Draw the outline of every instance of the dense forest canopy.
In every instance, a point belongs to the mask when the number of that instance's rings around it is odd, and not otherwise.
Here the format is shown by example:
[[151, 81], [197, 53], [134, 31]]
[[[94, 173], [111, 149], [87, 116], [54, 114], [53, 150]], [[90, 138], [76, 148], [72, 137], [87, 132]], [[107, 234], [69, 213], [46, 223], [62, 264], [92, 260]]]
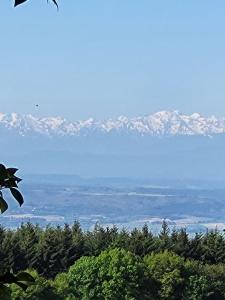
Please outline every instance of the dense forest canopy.
[[11, 268], [15, 273], [25, 270], [35, 279], [35, 284], [29, 286], [25, 293], [21, 288], [14, 284], [10, 286], [10, 292], [7, 299], [20, 300], [44, 299], [67, 300], [100, 300], [105, 299], [110, 300], [159, 299], [176, 300], [225, 299], [225, 236], [216, 230], [189, 237], [185, 230], [170, 230], [164, 221], [160, 235], [153, 235], [146, 225], [141, 229], [136, 228], [129, 232], [125, 230], [120, 230], [116, 227], [106, 228], [96, 225], [93, 231], [83, 231], [77, 221], [72, 226], [56, 227], [49, 226], [44, 229], [31, 223], [23, 224], [16, 230], [0, 228], [0, 268], [6, 272]]

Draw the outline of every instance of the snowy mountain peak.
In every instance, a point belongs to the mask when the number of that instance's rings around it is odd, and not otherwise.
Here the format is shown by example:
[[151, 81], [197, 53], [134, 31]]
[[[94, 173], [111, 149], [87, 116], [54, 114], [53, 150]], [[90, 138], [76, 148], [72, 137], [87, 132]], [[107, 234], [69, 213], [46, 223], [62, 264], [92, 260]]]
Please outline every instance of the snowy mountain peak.
[[201, 115], [198, 113], [193, 113], [190, 117], [193, 119], [197, 119], [201, 118]]
[[124, 134], [158, 136], [191, 135], [200, 135], [211, 136], [217, 134], [225, 133], [225, 118], [205, 117], [196, 112], [190, 115], [186, 115], [176, 111], [160, 111], [150, 115], [132, 118], [121, 116], [115, 119], [108, 119], [103, 121], [99, 121], [92, 118], [80, 121], [70, 122], [63, 118], [59, 117], [49, 117], [39, 118], [29, 114], [27, 115], [21, 115], [16, 113], [6, 114], [0, 113], [0, 130], [7, 130], [14, 131], [21, 135], [34, 134], [38, 134], [50, 136], [81, 136], [95, 133], [104, 134], [114, 133]]

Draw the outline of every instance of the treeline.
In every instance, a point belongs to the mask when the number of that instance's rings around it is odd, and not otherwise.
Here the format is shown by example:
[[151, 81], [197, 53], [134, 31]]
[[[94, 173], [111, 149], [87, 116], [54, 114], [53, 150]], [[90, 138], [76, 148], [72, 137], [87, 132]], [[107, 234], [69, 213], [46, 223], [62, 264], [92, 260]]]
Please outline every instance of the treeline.
[[185, 299], [189, 300], [214, 299], [225, 299], [225, 237], [217, 231], [210, 231], [204, 234], [198, 234], [190, 238], [185, 229], [169, 231], [168, 225], [164, 221], [159, 235], [153, 235], [146, 225], [141, 230], [135, 229], [130, 232], [125, 230], [119, 231], [117, 227], [106, 228], [96, 225], [93, 231], [82, 231], [79, 223], [75, 222], [73, 226], [55, 227], [49, 226], [44, 229], [30, 223], [24, 224], [16, 230], [0, 228], [0, 268], [2, 272], [12, 270], [16, 273], [22, 270], [36, 270], [31, 272], [36, 279], [36, 284], [28, 288], [27, 292], [23, 292], [19, 287], [12, 285], [12, 292], [8, 299], [18, 300], [27, 299], [60, 299], [107, 300], [160, 299]]
[[59, 273], [67, 271], [70, 266], [77, 260], [83, 256], [97, 256], [103, 251], [109, 248], [122, 248], [138, 256], [143, 257], [151, 252], [158, 253], [167, 250], [175, 253], [182, 257], [196, 260], [210, 264], [225, 263], [225, 239], [224, 235], [215, 230], [204, 234], [196, 234], [191, 239], [185, 229], [170, 231], [166, 222], [163, 222], [161, 231], [159, 235], [155, 235], [149, 230], [147, 224], [140, 230], [135, 228], [130, 232], [124, 229], [120, 230], [115, 226], [111, 228], [106, 228], [96, 225], [93, 231], [83, 231], [77, 221], [72, 226], [66, 225], [63, 227], [56, 227], [48, 226], [44, 229], [31, 223], [22, 224], [17, 230], [5, 229], [0, 226], [0, 270], [4, 272], [12, 270], [16, 273], [22, 270], [29, 269], [36, 269], [38, 273], [46, 278], [53, 278]]

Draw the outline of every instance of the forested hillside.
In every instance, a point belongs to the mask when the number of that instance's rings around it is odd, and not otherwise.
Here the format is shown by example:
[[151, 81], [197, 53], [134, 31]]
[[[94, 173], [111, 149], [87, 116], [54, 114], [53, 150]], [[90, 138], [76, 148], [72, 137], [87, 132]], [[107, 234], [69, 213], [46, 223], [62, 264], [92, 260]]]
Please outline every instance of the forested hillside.
[[153, 299], [194, 299], [225, 299], [225, 237], [217, 231], [212, 231], [205, 234], [197, 234], [190, 238], [185, 230], [175, 231], [169, 231], [167, 224], [163, 223], [161, 233], [157, 236], [153, 235], [145, 225], [141, 230], [135, 229], [129, 233], [125, 230], [119, 231], [116, 227], [106, 228], [96, 225], [93, 231], [82, 231], [79, 224], [75, 222], [73, 226], [55, 227], [48, 226], [45, 230], [31, 223], [23, 224], [16, 230], [0, 228], [0, 262], [2, 271], [12, 270], [16, 273], [22, 270], [28, 270], [36, 280], [35, 284], [29, 287], [26, 292], [16, 285], [11, 284], [11, 294], [4, 299], [22, 300], [43, 299], [64, 299], [68, 300], [77, 299], [96, 300], [106, 299], [110, 300]]

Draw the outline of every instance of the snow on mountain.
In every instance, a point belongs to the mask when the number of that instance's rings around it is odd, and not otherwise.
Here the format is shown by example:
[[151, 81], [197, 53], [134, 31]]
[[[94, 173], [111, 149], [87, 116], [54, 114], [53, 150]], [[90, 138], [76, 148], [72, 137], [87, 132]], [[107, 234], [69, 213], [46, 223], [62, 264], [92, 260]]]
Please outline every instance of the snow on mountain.
[[59, 117], [52, 117], [38, 118], [31, 115], [21, 115], [16, 113], [6, 114], [0, 113], [0, 129], [14, 131], [19, 134], [25, 136], [29, 134], [38, 134], [52, 136], [75, 136], [92, 134], [94, 132], [108, 134], [106, 133], [132, 134], [141, 135], [160, 136], [191, 135], [189, 136], [198, 135], [211, 136], [217, 134], [225, 133], [225, 118], [207, 117], [203, 117], [198, 113], [194, 113], [191, 115], [187, 115], [180, 113], [177, 111], [161, 111], [154, 114], [142, 117], [128, 118], [124, 116], [121, 116], [116, 119], [108, 119], [103, 121], [99, 121], [92, 118], [82, 121], [70, 122], [63, 118]]

